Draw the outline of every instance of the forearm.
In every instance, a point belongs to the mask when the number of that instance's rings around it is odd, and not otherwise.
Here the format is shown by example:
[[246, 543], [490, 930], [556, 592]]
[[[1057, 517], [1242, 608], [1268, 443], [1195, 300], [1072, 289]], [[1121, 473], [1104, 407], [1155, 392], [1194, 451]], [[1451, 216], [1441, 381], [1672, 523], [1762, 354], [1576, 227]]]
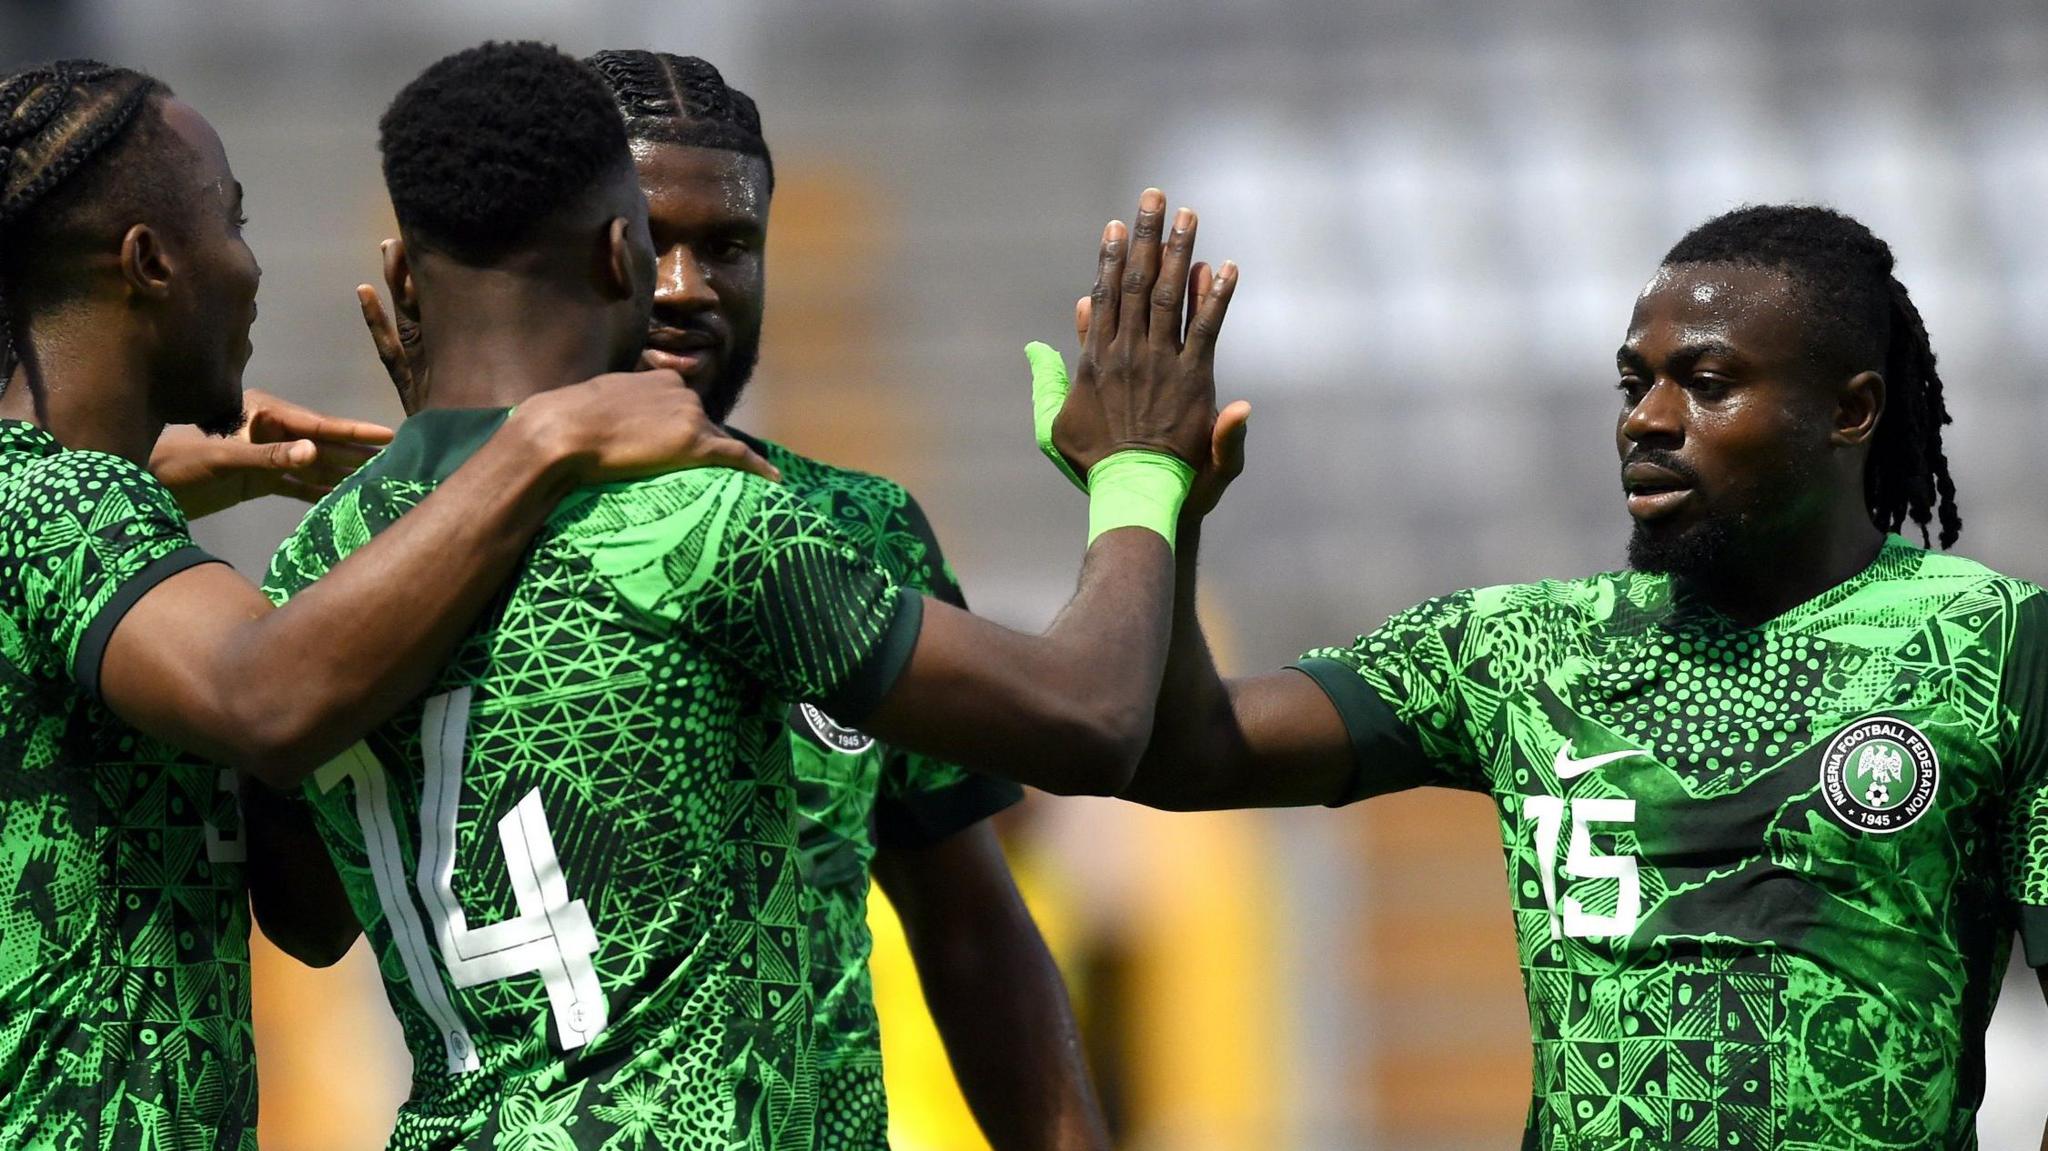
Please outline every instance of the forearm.
[[[984, 823], [958, 837], [986, 838], [994, 863], [989, 867], [958, 864], [958, 858], [978, 847], [944, 845], [926, 853], [882, 853], [875, 866], [901, 917], [928, 1008], [944, 1042], [955, 1078], [993, 1151], [1107, 1151], [1109, 1140], [1064, 984], [1041, 935], [1010, 878], [992, 831]], [[949, 887], [956, 897], [930, 894]]]
[[1114, 793], [1126, 785], [1149, 732], [1167, 647], [1172, 577], [1172, 551], [1157, 532], [1129, 527], [1104, 534], [1087, 553], [1076, 594], [1047, 631], [1035, 637], [1002, 628], [935, 601], [926, 603], [924, 626], [908, 666], [883, 702], [861, 726], [877, 739], [1057, 793]]
[[1206, 810], [1327, 804], [1340, 800], [1354, 770], [1354, 755], [1347, 729], [1326, 694], [1308, 677], [1294, 670], [1226, 680], [1218, 671], [1200, 625], [1196, 604], [1200, 524], [1182, 523], [1170, 647], [1148, 744], [1129, 786], [1119, 793], [1122, 798], [1168, 810]]
[[423, 689], [518, 562], [526, 544], [571, 482], [581, 456], [547, 420], [514, 417], [434, 493], [286, 605], [275, 610], [232, 570], [210, 564], [173, 576], [141, 599], [115, 629], [102, 664], [102, 690], [116, 712], [142, 730], [247, 772], [280, 789], [292, 786]]
[[563, 453], [549, 449], [515, 419], [421, 503], [279, 610], [252, 621], [224, 651], [219, 681], [249, 685], [260, 713], [276, 717], [270, 742], [284, 751], [256, 768], [274, 785], [289, 785], [352, 743], [366, 727], [365, 717], [390, 715], [430, 683], [485, 605], [509, 577], [552, 508], [573, 484]]
[[1246, 757], [1243, 738], [1233, 719], [1230, 694], [1215, 665], [1196, 611], [1201, 521], [1191, 518], [1180, 524], [1170, 644], [1148, 745], [1129, 786], [1121, 797], [1152, 806], [1173, 809], [1199, 809], [1215, 805], [1204, 798], [1225, 789], [1230, 767]]

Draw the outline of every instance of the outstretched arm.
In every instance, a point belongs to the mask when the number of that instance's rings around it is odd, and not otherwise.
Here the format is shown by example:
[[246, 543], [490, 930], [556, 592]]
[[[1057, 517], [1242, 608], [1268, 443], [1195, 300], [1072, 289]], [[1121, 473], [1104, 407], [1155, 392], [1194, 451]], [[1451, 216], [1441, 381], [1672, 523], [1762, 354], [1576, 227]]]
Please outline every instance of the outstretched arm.
[[1093, 299], [1096, 317], [1083, 353], [1085, 370], [1068, 407], [1088, 410], [1092, 542], [1073, 598], [1046, 632], [1035, 637], [1011, 631], [940, 603], [930, 602], [909, 664], [862, 727], [878, 739], [1059, 793], [1113, 793], [1126, 785], [1149, 732], [1167, 645], [1173, 578], [1170, 536], [1192, 469], [1208, 461], [1214, 417], [1213, 351], [1236, 277], [1227, 264], [1184, 324], [1184, 310], [1195, 230], [1194, 215], [1183, 208], [1162, 250], [1165, 199], [1156, 189], [1145, 193], [1127, 251], [1125, 229], [1115, 221], [1104, 232]]
[[979, 1126], [995, 1151], [1106, 1151], [1110, 1144], [1062, 978], [1014, 882], [993, 827], [985, 819], [935, 845], [919, 849], [884, 848], [876, 855], [872, 871], [901, 918], [927, 1005], [943, 1038], [952, 1068]]
[[189, 425], [166, 429], [152, 451], [148, 470], [170, 490], [187, 519], [196, 519], [261, 496], [280, 495], [310, 503], [320, 498], [392, 439], [391, 429], [373, 423], [329, 416], [251, 388], [244, 393], [243, 424], [232, 436], [210, 436]]
[[1325, 804], [1339, 800], [1353, 772], [1353, 752], [1345, 724], [1327, 695], [1307, 676], [1293, 670], [1226, 681], [1217, 671], [1196, 611], [1200, 521], [1183, 523], [1170, 653], [1148, 748], [1123, 798], [1164, 809], [1193, 810]]
[[256, 587], [223, 564], [188, 567], [150, 588], [116, 623], [98, 667], [100, 692], [117, 715], [150, 734], [248, 772], [274, 787], [292, 786], [422, 690], [505, 578], [558, 499], [575, 486], [708, 462], [772, 473], [766, 462], [710, 424], [696, 398], [671, 372], [604, 377], [542, 395], [522, 405], [482, 449], [400, 523], [363, 547], [285, 607], [274, 609]]

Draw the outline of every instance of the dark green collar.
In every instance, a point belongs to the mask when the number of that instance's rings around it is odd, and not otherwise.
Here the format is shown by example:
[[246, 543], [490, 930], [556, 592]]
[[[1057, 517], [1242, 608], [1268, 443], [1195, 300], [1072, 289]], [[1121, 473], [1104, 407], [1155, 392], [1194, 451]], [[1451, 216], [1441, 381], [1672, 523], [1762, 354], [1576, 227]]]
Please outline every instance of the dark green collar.
[[512, 408], [449, 408], [424, 410], [408, 418], [399, 429], [390, 445], [363, 469], [366, 477], [439, 484], [470, 458], [504, 424]]
[[0, 454], [24, 453], [39, 457], [56, 455], [64, 450], [63, 446], [45, 430], [31, 423], [18, 420], [0, 420]]

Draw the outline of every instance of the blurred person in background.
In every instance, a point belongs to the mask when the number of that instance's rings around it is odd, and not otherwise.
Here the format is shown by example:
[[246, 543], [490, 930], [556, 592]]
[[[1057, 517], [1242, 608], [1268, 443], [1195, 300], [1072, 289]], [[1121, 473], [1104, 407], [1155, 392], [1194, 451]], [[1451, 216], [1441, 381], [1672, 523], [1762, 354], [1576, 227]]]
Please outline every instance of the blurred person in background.
[[[801, 816], [798, 845], [809, 918], [819, 1094], [817, 1129], [820, 1148], [887, 1148], [889, 1120], [882, 1075], [882, 1048], [869, 969], [868, 889], [871, 869], [899, 915], [928, 1003], [974, 1117], [995, 1150], [1106, 1148], [1108, 1140], [1062, 978], [1015, 884], [990, 818], [1022, 800], [1019, 787], [878, 742], [804, 702], [787, 715]], [[641, 50], [608, 50], [588, 59], [619, 105], [642, 186], [658, 263], [647, 346], [700, 392], [713, 419], [723, 423], [736, 405], [757, 361], [765, 300], [765, 245], [775, 175], [755, 103], [703, 59]], [[905, 488], [885, 478], [828, 465], [773, 443], [735, 433], [779, 467], [785, 487], [829, 519], [901, 585], [963, 608], [967, 606], [924, 513]], [[369, 284], [357, 289], [380, 356], [410, 415], [424, 396], [410, 365], [418, 329], [399, 329]]]
[[[1640, 297], [1618, 358], [1620, 475], [1633, 523], [1628, 572], [1458, 592], [1401, 613], [1351, 646], [1317, 649], [1280, 674], [1224, 681], [1212, 666], [1194, 609], [1199, 504], [1183, 525], [1173, 651], [1152, 742], [1127, 798], [1172, 810], [1346, 803], [1418, 785], [1470, 789], [1495, 797], [1534, 1036], [1535, 1078], [1523, 1146], [1532, 1149], [1696, 1145], [1799, 1148], [1972, 1147], [1985, 1078], [1983, 1040], [2016, 927], [2031, 965], [2048, 965], [2048, 599], [2039, 587], [1896, 535], [1909, 522], [1949, 547], [1962, 526], [1939, 434], [1948, 417], [1930, 340], [1886, 245], [1855, 220], [1819, 207], [1742, 208], [1707, 221], [1674, 246]], [[1069, 401], [1060, 418], [1086, 424], [1086, 407]], [[1468, 446], [1490, 431], [1460, 429]]]
[[[683, 1144], [708, 1139], [759, 1149], [867, 1144], [878, 1132], [819, 1132], [808, 938], [813, 926], [799, 871], [789, 700], [815, 701], [827, 732], [865, 723], [880, 738], [1053, 789], [1111, 791], [1127, 780], [1151, 723], [1171, 613], [1171, 532], [1183, 498], [1215, 457], [1212, 358], [1235, 273], [1191, 269], [1194, 217], [1184, 209], [1166, 235], [1164, 196], [1147, 191], [1134, 229], [1106, 228], [1096, 284], [1108, 315], [1129, 269], [1122, 325], [1101, 324], [1087, 358], [1106, 419], [1092, 485], [1090, 550], [1074, 600], [1045, 636], [1023, 637], [905, 588], [799, 491], [731, 471], [589, 491], [557, 514], [514, 583], [423, 699], [321, 772], [308, 792], [356, 916], [369, 931], [415, 1060], [414, 1093], [398, 1117], [394, 1146]], [[647, 341], [658, 266], [640, 180], [612, 94], [596, 74], [544, 44], [488, 44], [440, 60], [401, 92], [379, 125], [385, 175], [402, 236], [385, 251], [394, 309], [418, 326], [405, 392], [416, 409], [389, 449], [320, 505], [278, 554], [268, 589], [281, 599], [304, 592], [347, 553], [396, 522], [508, 414], [581, 369], [633, 363]], [[671, 157], [713, 198], [677, 239], [707, 245], [761, 232], [767, 173], [727, 138]], [[672, 300], [664, 317], [699, 334], [655, 350], [703, 386], [738, 360], [698, 308]], [[335, 915], [337, 943], [357, 928]]]
[[69, 60], [0, 76], [0, 622], [0, 735], [8, 765], [0, 849], [8, 891], [0, 951], [0, 1143], [57, 1147], [255, 1146], [255, 1100], [247, 955], [249, 896], [267, 930], [282, 921], [264, 866], [243, 867], [263, 839], [239, 815], [235, 772], [178, 753], [182, 747], [280, 785], [294, 783], [425, 684], [560, 495], [581, 481], [639, 474], [692, 456], [713, 439], [696, 398], [665, 372], [568, 389], [507, 430], [411, 524], [341, 570], [327, 591], [282, 611], [192, 542], [186, 519], [270, 492], [308, 498], [347, 475], [389, 431], [243, 393], [260, 269], [242, 237], [242, 195], [216, 132], [153, 77], [87, 60]]

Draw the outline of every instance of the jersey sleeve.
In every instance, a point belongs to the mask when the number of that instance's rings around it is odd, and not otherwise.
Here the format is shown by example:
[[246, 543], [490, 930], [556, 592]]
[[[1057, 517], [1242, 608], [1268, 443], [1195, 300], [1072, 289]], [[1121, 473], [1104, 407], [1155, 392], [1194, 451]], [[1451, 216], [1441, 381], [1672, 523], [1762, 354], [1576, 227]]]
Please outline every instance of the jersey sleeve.
[[1477, 621], [1471, 592], [1431, 600], [1396, 615], [1348, 647], [1328, 647], [1307, 652], [1293, 667], [1314, 680], [1340, 712], [1351, 743], [1354, 762], [1352, 781], [1332, 806], [1408, 788], [1429, 785], [1481, 791], [1488, 787], [1469, 733], [1461, 690], [1462, 652]]
[[40, 461], [10, 479], [0, 507], [0, 596], [6, 597], [14, 652], [46, 675], [71, 679], [90, 694], [98, 694], [101, 661], [114, 628], [143, 596], [166, 579], [190, 567], [218, 561], [195, 545], [185, 518], [169, 491], [140, 465], [106, 453], [66, 450]]
[[627, 602], [692, 635], [786, 699], [812, 701], [842, 722], [855, 726], [873, 711], [907, 663], [922, 624], [923, 596], [900, 588], [884, 569], [863, 555], [828, 519], [779, 486], [746, 473], [706, 470], [676, 474], [669, 482], [644, 488], [635, 501], [659, 513], [611, 531], [592, 559]]
[[[977, 774], [955, 764], [892, 747], [884, 760], [874, 814], [877, 846], [912, 849], [932, 846], [1023, 800], [1023, 790], [1018, 784]], [[891, 527], [913, 546], [903, 549], [917, 558], [903, 574], [904, 586], [964, 610], [967, 603], [926, 516], [915, 500], [908, 497]]]
[[2006, 867], [2007, 894], [2017, 908], [2019, 929], [2028, 964], [2048, 968], [2048, 595], [2038, 591], [2019, 605], [2017, 619], [2001, 682], [2001, 695], [2009, 732], [2008, 778], [2012, 781]]

